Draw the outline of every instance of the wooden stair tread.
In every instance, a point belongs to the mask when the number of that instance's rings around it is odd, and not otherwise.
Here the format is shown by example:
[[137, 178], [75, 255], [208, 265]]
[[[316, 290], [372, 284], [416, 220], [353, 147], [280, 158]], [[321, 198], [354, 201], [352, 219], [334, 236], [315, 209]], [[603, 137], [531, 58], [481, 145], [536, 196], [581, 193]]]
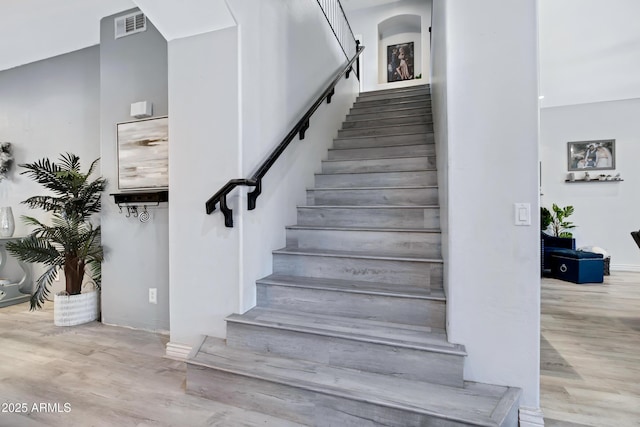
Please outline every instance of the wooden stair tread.
[[[419, 106], [415, 107], [408, 107], [400, 108], [393, 110], [389, 110], [385, 112], [406, 112], [420, 110], [420, 111], [425, 110], [427, 110], [432, 109], [428, 106]], [[352, 113], [350, 112], [348, 116], [354, 117], [365, 114], [376, 114], [374, 113], [361, 113], [363, 112], [357, 113], [358, 112]], [[429, 113], [424, 113], [427, 114], [431, 114]], [[418, 115], [415, 116], [419, 116], [419, 113]]]
[[[432, 135], [434, 131], [426, 131], [424, 132], [413, 132], [401, 133], [389, 134], [375, 135], [347, 136], [343, 136], [334, 138], [334, 141], [339, 140], [365, 139], [368, 138], [384, 138], [397, 136], [418, 135]], [[435, 145], [435, 142], [426, 142], [419, 144], [403, 144], [406, 145]], [[353, 130], [351, 129], [344, 129], [347, 130]], [[392, 126], [398, 126], [397, 124]], [[387, 125], [382, 127], [388, 127]], [[329, 149], [334, 149], [333, 147]]]
[[361, 231], [384, 232], [403, 232], [420, 233], [441, 234], [441, 230], [434, 228], [400, 228], [378, 227], [359, 227], [323, 226], [291, 225], [286, 227], [286, 229], [297, 230], [321, 230], [344, 231]]
[[387, 89], [381, 89], [369, 91], [364, 91], [360, 93], [361, 96], [385, 94], [393, 94], [411, 92], [418, 91], [422, 91], [430, 89], [430, 84], [424, 84], [420, 85], [408, 86], [404, 87]]
[[386, 205], [365, 206], [351, 205], [301, 205], [297, 208], [312, 209], [325, 209], [329, 208], [346, 209], [439, 209], [439, 205], [414, 205], [408, 206]]
[[[426, 155], [406, 156], [392, 156], [388, 157], [370, 158], [366, 158], [344, 159], [327, 159], [321, 161], [323, 162], [351, 162], [365, 160], [374, 160], [397, 159], [401, 159], [408, 158], [412, 159], [419, 158], [434, 158], [435, 154], [430, 155]], [[403, 172], [403, 169], [398, 171], [392, 171], [395, 172]], [[370, 172], [361, 172], [364, 173], [372, 173]], [[343, 173], [348, 173], [346, 172], [340, 172]], [[373, 173], [378, 173], [377, 171]], [[436, 169], [431, 169], [434, 170]]]
[[[434, 124], [433, 120], [429, 121], [423, 121], [426, 114], [422, 115], [399, 115], [391, 117], [382, 117], [377, 119], [373, 118], [346, 120], [342, 123], [355, 123], [372, 121], [381, 120], [385, 120], [405, 118], [410, 118], [416, 120], [416, 122], [402, 123], [403, 124], [407, 124], [411, 125], [418, 124]], [[398, 126], [398, 124], [389, 124], [385, 125], [375, 126], [376, 127], [381, 127]], [[375, 127], [367, 127], [367, 129], [373, 128]]]
[[331, 191], [335, 190], [339, 191], [358, 190], [402, 190], [425, 189], [436, 189], [439, 187], [437, 185], [403, 186], [399, 186], [395, 185], [393, 186], [381, 186], [365, 187], [361, 186], [355, 187], [320, 187], [308, 188], [307, 191]]
[[298, 314], [287, 311], [259, 307], [255, 307], [242, 315], [232, 314], [226, 318], [227, 322], [239, 323], [305, 333], [379, 344], [461, 356], [466, 356], [464, 346], [447, 342], [444, 331], [424, 326], [407, 325], [363, 319], [307, 313]]
[[[343, 175], [366, 174], [379, 174], [398, 173], [402, 173], [406, 172], [410, 173], [425, 172], [437, 172], [437, 169], [433, 168], [427, 168], [423, 169], [403, 170], [394, 170], [372, 171], [365, 171], [343, 172], [326, 172], [316, 173], [315, 176], [323, 176], [328, 175], [332, 176], [337, 175]], [[323, 160], [323, 162], [330, 161], [345, 161], [343, 160]], [[424, 157], [428, 158], [429, 156], [415, 156], [418, 157]]]
[[347, 251], [330, 250], [324, 249], [302, 248], [292, 248], [286, 247], [272, 252], [273, 254], [317, 256], [340, 258], [347, 258], [368, 259], [386, 261], [399, 261], [414, 262], [437, 263], [443, 263], [443, 260], [439, 258], [430, 258], [418, 256], [406, 255], [390, 255], [382, 253]]
[[508, 387], [480, 385], [473, 383], [467, 383], [461, 388], [412, 381], [345, 368], [335, 367], [302, 360], [236, 350], [225, 345], [223, 341], [212, 338], [207, 338], [198, 352], [188, 360], [189, 364], [212, 368], [231, 373], [352, 400], [429, 415], [449, 421], [485, 426], [496, 426], [503, 415], [500, 410], [519, 398], [519, 391]]
[[299, 276], [291, 276], [272, 274], [256, 281], [259, 284], [265, 284], [313, 289], [342, 292], [408, 298], [441, 301], [445, 302], [445, 298], [443, 290], [433, 289], [428, 289], [410, 285], [395, 284], [391, 286], [387, 284], [381, 283], [348, 280], [319, 278]]

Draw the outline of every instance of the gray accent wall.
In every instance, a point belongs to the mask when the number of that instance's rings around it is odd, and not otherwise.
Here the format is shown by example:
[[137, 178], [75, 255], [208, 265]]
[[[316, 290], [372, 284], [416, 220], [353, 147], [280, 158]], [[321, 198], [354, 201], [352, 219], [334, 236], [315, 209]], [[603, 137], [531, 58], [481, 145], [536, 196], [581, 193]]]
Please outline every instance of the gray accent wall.
[[[145, 101], [153, 103], [153, 117], [168, 115], [167, 43], [151, 22], [147, 21], [147, 31], [118, 39], [114, 39], [114, 18], [137, 11], [133, 9], [101, 19], [100, 50], [100, 127], [102, 166], [103, 175], [109, 180], [109, 186], [103, 200], [102, 224], [104, 245], [107, 249], [103, 272], [102, 310], [105, 323], [159, 331], [169, 331], [169, 263], [168, 240], [168, 206], [166, 202], [157, 208], [148, 208], [152, 218], [146, 224], [120, 213], [109, 193], [117, 192], [117, 145], [116, 124], [133, 120], [130, 116], [130, 103]], [[149, 288], [157, 288], [158, 304], [148, 303]]]
[[[30, 209], [19, 203], [29, 197], [43, 193], [42, 187], [26, 176], [20, 174], [21, 168], [15, 165], [35, 161], [44, 157], [57, 159], [61, 153], [71, 152], [80, 156], [84, 169], [100, 155], [99, 112], [99, 46], [94, 46], [0, 72], [0, 141], [10, 141], [13, 145], [15, 164], [7, 179], [0, 182], [0, 206], [11, 206], [16, 222], [15, 236], [24, 236], [32, 229], [23, 225], [20, 216], [27, 214], [44, 220], [47, 216], [43, 211]], [[53, 293], [64, 289], [64, 276], [60, 281], [53, 284]], [[15, 277], [12, 265], [8, 265], [9, 269], [2, 273], [8, 277]], [[36, 265], [33, 272], [36, 278], [42, 273], [43, 268]]]

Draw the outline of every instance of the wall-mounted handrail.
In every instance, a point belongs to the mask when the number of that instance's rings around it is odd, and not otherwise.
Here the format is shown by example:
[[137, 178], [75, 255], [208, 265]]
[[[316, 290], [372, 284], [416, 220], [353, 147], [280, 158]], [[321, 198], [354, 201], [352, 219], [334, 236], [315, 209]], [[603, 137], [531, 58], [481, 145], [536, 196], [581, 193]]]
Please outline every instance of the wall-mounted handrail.
[[251, 178], [233, 179], [229, 181], [212, 196], [206, 203], [206, 213], [209, 214], [215, 210], [218, 203], [220, 204], [220, 209], [224, 215], [226, 227], [233, 227], [232, 209], [229, 208], [227, 202], [227, 195], [235, 188], [239, 186], [245, 186], [254, 187], [254, 190], [248, 193], [248, 210], [255, 210], [257, 197], [261, 194], [262, 188], [262, 179], [295, 137], [299, 135], [300, 140], [304, 139], [305, 133], [309, 127], [311, 117], [314, 113], [325, 100], [330, 103], [331, 99], [335, 92], [335, 88], [343, 76], [349, 77], [355, 63], [364, 49], [364, 46], [357, 46], [356, 53], [342, 70], [336, 74], [334, 78], [324, 91], [311, 106], [287, 135], [257, 169]]

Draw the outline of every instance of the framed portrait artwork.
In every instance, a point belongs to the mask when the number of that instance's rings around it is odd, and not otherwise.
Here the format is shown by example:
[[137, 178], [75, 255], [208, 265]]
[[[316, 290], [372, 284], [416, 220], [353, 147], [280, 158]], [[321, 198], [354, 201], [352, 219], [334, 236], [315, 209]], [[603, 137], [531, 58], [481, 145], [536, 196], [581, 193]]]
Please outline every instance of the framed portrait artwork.
[[414, 42], [410, 42], [408, 43], [397, 44], [387, 46], [387, 66], [388, 78], [387, 82], [391, 82], [414, 79]]
[[568, 158], [568, 171], [574, 171], [601, 170], [610, 170], [615, 169], [615, 158], [616, 152], [614, 139], [609, 139], [605, 140], [581, 141], [572, 142], [568, 142], [567, 154]]
[[118, 188], [122, 190], [147, 189], [159, 189], [168, 188], [168, 117], [160, 117], [121, 123], [117, 124], [118, 177]]

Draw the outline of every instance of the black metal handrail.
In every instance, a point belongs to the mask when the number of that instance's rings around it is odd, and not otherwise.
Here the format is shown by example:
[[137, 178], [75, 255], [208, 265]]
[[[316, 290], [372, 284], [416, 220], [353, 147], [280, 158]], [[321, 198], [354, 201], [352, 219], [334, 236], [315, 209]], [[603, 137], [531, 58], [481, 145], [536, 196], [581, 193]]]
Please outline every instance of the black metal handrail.
[[355, 55], [348, 63], [335, 77], [325, 90], [312, 105], [287, 135], [258, 168], [251, 178], [233, 179], [229, 181], [206, 202], [206, 211], [208, 215], [216, 209], [216, 204], [220, 203], [220, 209], [224, 215], [226, 227], [233, 227], [232, 209], [228, 207], [226, 196], [235, 188], [239, 186], [245, 186], [256, 187], [248, 195], [248, 210], [255, 210], [257, 197], [261, 194], [262, 188], [262, 179], [297, 134], [302, 141], [304, 139], [306, 130], [309, 128], [311, 117], [314, 113], [325, 100], [330, 104], [332, 96], [335, 94], [335, 87], [344, 75], [348, 79], [353, 69], [354, 63], [358, 60], [360, 53], [364, 50], [364, 46], [358, 46]]

